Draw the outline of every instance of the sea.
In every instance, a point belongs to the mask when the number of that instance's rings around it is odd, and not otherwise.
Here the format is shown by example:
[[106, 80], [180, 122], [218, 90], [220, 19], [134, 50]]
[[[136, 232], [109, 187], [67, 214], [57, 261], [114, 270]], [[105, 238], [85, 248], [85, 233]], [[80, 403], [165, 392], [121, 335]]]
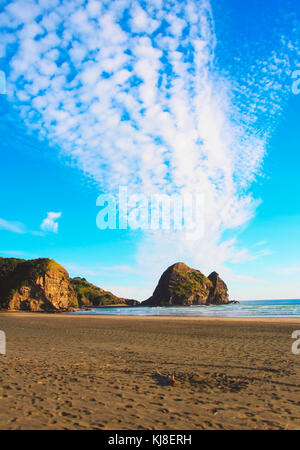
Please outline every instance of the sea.
[[300, 299], [294, 299], [290, 300], [285, 299], [281, 300], [254, 300], [242, 301], [238, 304], [218, 305], [177, 306], [163, 307], [110, 307], [92, 308], [89, 310], [84, 310], [73, 312], [70, 314], [85, 315], [97, 315], [130, 316], [152, 316], [197, 317], [300, 317]]

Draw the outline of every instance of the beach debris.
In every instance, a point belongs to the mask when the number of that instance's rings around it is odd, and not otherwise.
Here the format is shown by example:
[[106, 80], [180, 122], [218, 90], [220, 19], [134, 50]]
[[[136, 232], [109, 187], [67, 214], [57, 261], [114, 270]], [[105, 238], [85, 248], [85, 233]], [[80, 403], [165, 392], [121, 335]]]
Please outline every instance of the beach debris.
[[160, 385], [162, 385], [167, 386], [165, 385], [173, 386], [177, 385], [179, 383], [175, 378], [175, 374], [171, 375], [173, 376], [168, 375], [164, 375], [157, 369], [155, 369], [155, 373], [154, 378], [158, 381]]
[[170, 383], [172, 386], [175, 386], [176, 382], [174, 373], [171, 378]]
[[174, 386], [189, 387], [202, 391], [210, 392], [214, 391], [231, 392], [238, 392], [247, 388], [250, 382], [250, 379], [246, 377], [238, 377], [230, 376], [225, 373], [205, 373], [207, 374], [185, 372], [185, 373], [178, 372], [174, 373], [174, 372], [164, 375], [157, 369], [152, 377], [160, 386]]

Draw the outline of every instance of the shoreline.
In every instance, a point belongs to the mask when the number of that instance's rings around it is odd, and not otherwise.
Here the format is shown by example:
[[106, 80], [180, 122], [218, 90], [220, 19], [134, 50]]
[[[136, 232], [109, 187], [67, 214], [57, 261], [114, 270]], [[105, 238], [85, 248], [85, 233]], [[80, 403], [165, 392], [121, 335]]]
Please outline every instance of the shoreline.
[[300, 323], [300, 317], [287, 317], [281, 316], [277, 317], [214, 317], [208, 316], [194, 317], [165, 315], [163, 316], [143, 316], [129, 315], [101, 314], [78, 314], [71, 312], [55, 312], [51, 313], [47, 312], [5, 311], [0, 311], [0, 317], [31, 317], [29, 318], [46, 317], [48, 318], [53, 317], [69, 318], [71, 317], [79, 319], [102, 319], [121, 320], [132, 319], [141, 321], [144, 320], [160, 320], [183, 321], [196, 321], [223, 322], [245, 322], [276, 323], [280, 322], [287, 323]]

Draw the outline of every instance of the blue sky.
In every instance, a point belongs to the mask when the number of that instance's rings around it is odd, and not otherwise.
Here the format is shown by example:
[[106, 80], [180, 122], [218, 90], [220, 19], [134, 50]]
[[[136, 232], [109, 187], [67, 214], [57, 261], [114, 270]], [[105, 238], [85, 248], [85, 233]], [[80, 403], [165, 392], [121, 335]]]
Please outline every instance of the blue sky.
[[[299, 128], [300, 96], [292, 93], [292, 74], [299, 66], [299, 6], [293, 1], [254, 1], [220, 0], [189, 2], [142, 2], [125, 0], [104, 2], [75, 0], [62, 4], [57, 0], [29, 1], [15, 0], [4, 2], [0, 14], [0, 69], [6, 73], [7, 95], [0, 95], [1, 176], [0, 255], [26, 258], [51, 257], [65, 265], [72, 275], [81, 275], [104, 288], [127, 297], [143, 299], [150, 295], [162, 271], [171, 263], [182, 261], [207, 273], [216, 269], [228, 284], [232, 298], [246, 299], [275, 298], [300, 298], [299, 159]], [[127, 185], [131, 193], [192, 192], [204, 194], [206, 202], [206, 227], [204, 235], [198, 241], [188, 242], [181, 233], [147, 233], [129, 230], [99, 230], [96, 226], [96, 198], [101, 192], [115, 193], [120, 185]]]

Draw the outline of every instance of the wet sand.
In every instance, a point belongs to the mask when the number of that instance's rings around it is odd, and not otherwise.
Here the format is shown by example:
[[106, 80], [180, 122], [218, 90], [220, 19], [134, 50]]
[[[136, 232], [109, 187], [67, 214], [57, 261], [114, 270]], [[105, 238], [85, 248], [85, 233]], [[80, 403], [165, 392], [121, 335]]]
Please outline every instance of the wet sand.
[[292, 332], [300, 328], [300, 319], [238, 319], [139, 317], [86, 316], [10, 313], [0, 315], [0, 329], [6, 332], [7, 344], [7, 356], [0, 355], [0, 429], [187, 429], [300, 429], [300, 356], [292, 353]]

